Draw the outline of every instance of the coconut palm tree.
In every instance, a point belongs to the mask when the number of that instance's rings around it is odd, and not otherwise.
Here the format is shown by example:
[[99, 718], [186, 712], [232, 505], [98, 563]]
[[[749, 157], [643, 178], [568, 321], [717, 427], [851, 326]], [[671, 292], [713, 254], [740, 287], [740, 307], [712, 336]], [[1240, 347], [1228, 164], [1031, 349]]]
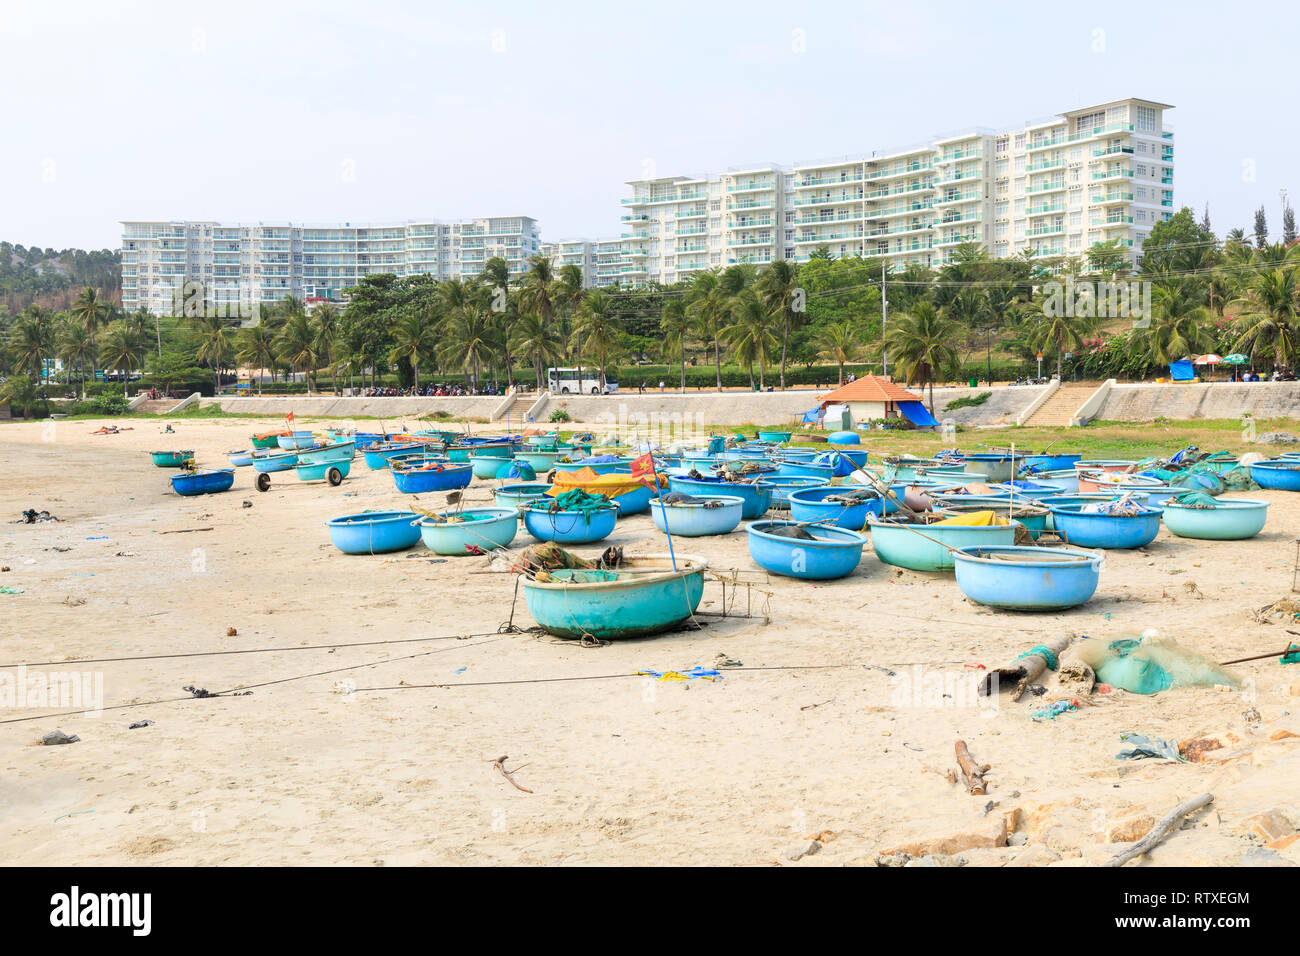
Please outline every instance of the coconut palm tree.
[[551, 258], [540, 254], [532, 256], [529, 260], [529, 267], [518, 287], [520, 312], [536, 313], [545, 325], [549, 326], [554, 315], [553, 296], [556, 277]]
[[754, 385], [753, 368], [756, 361], [759, 365], [759, 388], [765, 388], [765, 368], [773, 352], [779, 344], [779, 338], [775, 330], [778, 319], [776, 310], [765, 301], [763, 296], [755, 288], [745, 288], [732, 299], [728, 309], [730, 320], [720, 331], [720, 335], [734, 350], [738, 360], [748, 366], [751, 389]]
[[439, 334], [442, 341], [439, 351], [440, 359], [450, 367], [459, 368], [470, 373], [472, 383], [477, 387], [480, 379], [480, 369], [491, 366], [500, 343], [499, 326], [492, 321], [491, 313], [480, 307], [466, 307], [457, 310], [444, 321]]
[[593, 289], [584, 295], [583, 300], [577, 311], [574, 334], [586, 339], [586, 344], [596, 355], [600, 372], [600, 388], [604, 388], [607, 381], [607, 369], [610, 359], [618, 351], [618, 329], [610, 312], [611, 302], [604, 292]]
[[536, 376], [536, 386], [539, 392], [543, 389], [541, 369], [555, 361], [563, 355], [563, 344], [554, 330], [544, 325], [539, 317], [533, 314], [523, 314], [516, 317], [508, 331], [510, 347], [516, 355], [529, 357], [533, 363]]
[[[575, 316], [585, 294], [584, 279], [581, 267], [575, 264], [564, 264], [558, 269], [556, 282], [553, 288], [552, 299], [557, 312], [571, 319]], [[582, 381], [581, 350], [581, 336], [577, 335], [575, 339], [574, 352], [578, 381]], [[564, 337], [572, 332], [571, 324]]]
[[100, 359], [106, 367], [119, 371], [123, 374], [124, 384], [124, 397], [129, 397], [129, 373], [142, 367], [141, 357], [141, 344], [131, 330], [119, 320], [105, 329], [99, 345]]
[[23, 417], [31, 418], [32, 410], [41, 399], [40, 388], [36, 380], [24, 374], [13, 374], [6, 381], [0, 384], [0, 403], [6, 403], [23, 410]]
[[64, 323], [58, 347], [58, 357], [70, 368], [74, 363], [80, 371], [80, 392], [82, 401], [86, 400], [86, 366], [93, 367], [96, 353], [96, 347], [88, 329], [82, 322], [72, 318]]
[[692, 319], [694, 336], [700, 341], [711, 346], [715, 363], [716, 383], [718, 390], [722, 390], [721, 369], [721, 340], [720, 331], [726, 319], [728, 294], [723, 288], [718, 271], [708, 271], [694, 274], [686, 293], [686, 309]]
[[936, 377], [958, 365], [958, 355], [954, 344], [959, 334], [956, 324], [942, 315], [931, 302], [921, 301], [914, 304], [909, 311], [893, 319], [883, 338], [883, 342], [897, 366], [903, 370], [906, 380], [929, 386], [931, 415], [934, 409], [933, 386]]
[[102, 300], [95, 289], [87, 286], [79, 295], [73, 306], [72, 315], [81, 322], [88, 334], [90, 341], [93, 345], [101, 325], [106, 324], [111, 313], [111, 306]]
[[337, 355], [341, 334], [340, 321], [342, 317], [337, 306], [332, 303], [327, 302], [316, 305], [311, 314], [313, 322], [314, 336], [313, 346], [319, 358], [330, 368], [332, 388], [337, 392], [337, 375], [338, 359]]
[[1201, 303], [1202, 295], [1200, 287], [1190, 278], [1167, 278], [1155, 282], [1152, 293], [1152, 314], [1149, 326], [1136, 330], [1137, 344], [1145, 350], [1146, 358], [1153, 364], [1167, 365], [1189, 354], [1198, 354], [1212, 347], [1213, 340], [1208, 323], [1211, 314]]
[[765, 302], [779, 318], [781, 323], [780, 334], [781, 355], [780, 368], [780, 388], [785, 389], [785, 374], [790, 336], [807, 312], [795, 312], [795, 297], [798, 291], [798, 265], [784, 259], [779, 259], [770, 263], [759, 276], [758, 285]]
[[419, 375], [418, 370], [421, 359], [431, 353], [436, 343], [435, 328], [429, 316], [418, 312], [409, 312], [401, 316], [394, 325], [391, 332], [394, 345], [389, 355], [389, 361], [395, 363], [405, 358], [412, 366], [414, 390], [419, 393]]
[[680, 385], [682, 394], [686, 392], [686, 378], [685, 374], [687, 345], [691, 330], [691, 320], [686, 311], [685, 304], [679, 296], [665, 302], [661, 313], [660, 328], [664, 336], [665, 355], [680, 359]]
[[32, 306], [25, 310], [14, 327], [9, 348], [16, 368], [26, 372], [38, 380], [43, 378], [46, 361], [54, 357], [55, 351], [55, 329], [53, 313], [41, 307]]
[[319, 356], [315, 347], [315, 336], [311, 321], [304, 310], [295, 312], [288, 317], [276, 337], [276, 347], [280, 357], [288, 363], [291, 370], [303, 372], [308, 395], [311, 395], [311, 373], [317, 366]]
[[860, 344], [861, 334], [856, 324], [850, 320], [845, 320], [827, 325], [819, 329], [812, 343], [818, 348], [818, 357], [836, 362], [838, 366], [838, 384], [842, 386], [844, 382], [844, 367], [846, 363], [852, 362], [860, 356], [862, 349]]
[[1025, 314], [1028, 322], [1029, 344], [1036, 349], [1044, 352], [1055, 349], [1057, 365], [1057, 380], [1061, 380], [1064, 353], [1081, 346], [1085, 336], [1096, 329], [1099, 320], [1089, 315], [1066, 315], [1067, 310], [1062, 308], [1051, 299], [1040, 297], [1025, 307]]
[[1288, 366], [1294, 363], [1300, 344], [1300, 285], [1295, 268], [1277, 268], [1255, 273], [1247, 277], [1242, 295], [1227, 306], [1235, 315], [1240, 336], [1235, 347], [1237, 351], [1248, 351], [1252, 358], [1263, 357], [1270, 353], [1275, 365]]
[[[269, 327], [263, 323], [241, 330], [236, 358], [237, 362], [260, 372], [273, 368], [277, 360], [275, 337]], [[262, 376], [258, 375], [258, 395], [262, 395]]]

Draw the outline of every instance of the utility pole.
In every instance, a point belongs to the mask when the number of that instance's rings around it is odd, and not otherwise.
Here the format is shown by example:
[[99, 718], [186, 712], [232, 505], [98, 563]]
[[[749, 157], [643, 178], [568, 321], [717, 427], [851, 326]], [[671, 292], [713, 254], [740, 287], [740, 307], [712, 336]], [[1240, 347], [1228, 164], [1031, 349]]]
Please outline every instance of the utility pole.
[[887, 323], [887, 309], [888, 305], [887, 296], [887, 279], [886, 262], [882, 258], [881, 272], [882, 314], [882, 376], [888, 378], [887, 365], [887, 350], [884, 344], [884, 340]]

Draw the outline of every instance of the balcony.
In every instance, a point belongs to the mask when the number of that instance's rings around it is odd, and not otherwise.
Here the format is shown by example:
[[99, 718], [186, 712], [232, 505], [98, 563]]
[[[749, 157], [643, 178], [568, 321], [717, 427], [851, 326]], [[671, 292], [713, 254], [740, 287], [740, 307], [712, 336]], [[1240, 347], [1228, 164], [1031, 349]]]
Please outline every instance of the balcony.
[[1064, 168], [1066, 164], [1065, 160], [1049, 160], [1037, 164], [1026, 166], [1025, 173], [1032, 173], [1049, 169]]
[[820, 186], [855, 183], [863, 181], [863, 176], [859, 175], [843, 177], [806, 178], [793, 184], [794, 188], [798, 189], [815, 187]]
[[882, 169], [868, 170], [865, 176], [866, 180], [878, 180], [901, 176], [906, 176], [934, 169], [934, 163], [914, 163], [899, 165]]
[[704, 234], [708, 231], [704, 226], [697, 227], [679, 228], [675, 230], [674, 235], [678, 236]]
[[709, 215], [706, 209], [699, 209], [698, 210], [683, 212], [678, 212], [676, 215], [676, 220], [700, 218], [705, 218]]
[[982, 213], [978, 212], [973, 212], [965, 215], [953, 216], [935, 220], [934, 226], [938, 227], [969, 221], [978, 221], [982, 219]]
[[1104, 228], [1119, 225], [1133, 224], [1134, 220], [1133, 216], [1117, 216], [1115, 217], [1109, 217], [1103, 220], [1099, 219], [1090, 221], [1090, 226]]
[[1113, 169], [1093, 174], [1092, 179], [1094, 182], [1108, 180], [1126, 178], [1132, 178], [1134, 174], [1133, 170], [1117, 169]]
[[798, 237], [793, 240], [794, 244], [818, 243], [854, 239], [861, 239], [864, 234], [861, 230], [854, 232], [850, 232], [815, 235], [806, 235]]
[[[736, 201], [731, 203], [728, 208], [731, 210], [740, 209], [770, 209], [775, 207], [775, 198], [768, 198], [770, 199], [756, 200]], [[699, 215], [707, 215], [703, 211]]]
[[770, 227], [774, 224], [774, 220], [770, 217], [760, 219], [754, 219], [737, 222], [728, 227], [732, 229], [746, 229], [762, 227]]
[[976, 190], [971, 191], [961, 192], [945, 196], [942, 195], [935, 198], [932, 204], [934, 206], [946, 205], [956, 203], [984, 200], [983, 192]]
[[940, 178], [936, 178], [933, 182], [933, 186], [937, 187], [949, 183], [967, 181], [984, 178], [982, 171], [957, 171]]
[[1134, 155], [1134, 148], [1130, 146], [1112, 146], [1107, 148], [1095, 149], [1091, 152], [1094, 157], [1098, 157], [1116, 154], [1123, 154]]
[[1067, 190], [1067, 184], [1063, 181], [1054, 182], [1026, 188], [1026, 194], [1054, 192]]
[[763, 182], [759, 183], [751, 183], [740, 185], [730, 185], [726, 188], [729, 193], [742, 192], [757, 190], [771, 190], [775, 189], [775, 184], [771, 182]]
[[1026, 209], [1027, 216], [1036, 216], [1061, 212], [1065, 211], [1065, 203], [1056, 203], [1054, 204], [1046, 204]]
[[786, 225], [804, 225], [833, 224], [840, 221], [859, 220], [865, 217], [854, 213], [842, 213], [832, 217], [821, 217], [811, 216], [788, 220]]
[[1065, 223], [1060, 223], [1027, 230], [1024, 236], [1029, 237], [1064, 234], [1066, 230]]
[[[768, 246], [772, 246], [775, 240], [770, 237], [766, 237], [752, 238], [748, 237], [740, 240], [732, 240], [727, 242], [727, 247], [745, 247]], [[694, 251], [704, 251], [704, 247], [699, 247], [699, 249]]]
[[873, 220], [886, 219], [901, 215], [913, 215], [932, 208], [934, 204], [928, 203], [922, 204], [910, 204], [884, 209], [869, 211], [863, 218]]
[[934, 247], [939, 247], [959, 244], [969, 242], [979, 242], [981, 237], [975, 234], [956, 235], [957, 234], [937, 238], [934, 242]]
[[1096, 127], [1089, 131], [1083, 131], [1067, 136], [1066, 142], [1074, 142], [1088, 139], [1116, 132], [1132, 132], [1134, 128], [1132, 124], [1126, 123], [1116, 123], [1100, 127]]
[[798, 199], [793, 202], [793, 206], [832, 205], [850, 203], [861, 203], [864, 197], [860, 196], [843, 196], [836, 198], [818, 198]]
[[1064, 137], [1058, 136], [1051, 139], [1043, 139], [1027, 143], [1025, 150], [1030, 152], [1055, 147], [1061, 145], [1066, 141]]
[[1129, 202], [1133, 200], [1133, 193], [1115, 193], [1102, 197], [1094, 197], [1090, 200], [1092, 204], [1112, 204], [1124, 202]]
[[976, 149], [974, 150], [956, 150], [949, 153], [945, 153], [938, 161], [938, 163], [945, 164], [971, 158], [982, 158], [984, 154], [981, 150]]
[[902, 226], [890, 227], [884, 227], [864, 232], [864, 236], [886, 236], [929, 231], [931, 228], [931, 223], [927, 222], [916, 224], [906, 224]]

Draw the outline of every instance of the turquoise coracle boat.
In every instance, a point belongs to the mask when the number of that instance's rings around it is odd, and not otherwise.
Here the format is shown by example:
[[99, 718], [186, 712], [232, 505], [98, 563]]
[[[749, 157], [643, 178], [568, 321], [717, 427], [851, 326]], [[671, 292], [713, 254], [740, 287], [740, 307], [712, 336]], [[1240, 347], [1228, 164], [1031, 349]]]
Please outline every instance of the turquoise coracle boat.
[[1092, 597], [1098, 585], [1101, 555], [1076, 549], [1002, 546], [965, 547], [954, 554], [956, 582], [964, 594], [976, 603], [1010, 610], [1041, 611], [1066, 609], [1084, 603]]
[[518, 530], [518, 513], [516, 508], [478, 508], [464, 510], [458, 514], [447, 512], [440, 514], [441, 522], [426, 516], [417, 522], [424, 544], [438, 555], [461, 556], [508, 547], [514, 539]]
[[563, 638], [612, 640], [647, 636], [667, 630], [690, 619], [699, 606], [703, 591], [703, 575], [709, 564], [703, 557], [678, 553], [675, 557], [676, 570], [669, 555], [646, 555], [626, 559], [616, 570], [561, 569], [548, 572], [549, 581], [523, 580], [525, 603], [534, 619], [545, 631]]
[[878, 559], [888, 564], [918, 571], [945, 571], [954, 569], [953, 549], [997, 545], [1004, 546], [1014, 545], [1016, 526], [1012, 524], [987, 526], [945, 525], [913, 525], [878, 521], [872, 516], [868, 520], [871, 542]]
[[1240, 540], [1252, 537], [1264, 529], [1269, 503], [1259, 500], [1220, 497], [1213, 500], [1213, 506], [1197, 507], [1170, 500], [1163, 505], [1163, 518], [1166, 528], [1174, 535], [1186, 538], [1212, 540]]

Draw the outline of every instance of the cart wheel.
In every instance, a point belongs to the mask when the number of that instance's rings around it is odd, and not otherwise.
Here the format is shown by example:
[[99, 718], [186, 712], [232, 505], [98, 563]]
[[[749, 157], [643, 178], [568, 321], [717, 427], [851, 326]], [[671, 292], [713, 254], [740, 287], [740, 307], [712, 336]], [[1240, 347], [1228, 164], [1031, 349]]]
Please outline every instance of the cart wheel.
[[269, 490], [271, 484], [270, 477], [268, 473], [263, 472], [258, 474], [255, 482], [257, 489], [261, 492], [265, 492]]
[[339, 486], [344, 478], [340, 470], [336, 467], [331, 467], [327, 473], [327, 477], [328, 483], [332, 486]]

